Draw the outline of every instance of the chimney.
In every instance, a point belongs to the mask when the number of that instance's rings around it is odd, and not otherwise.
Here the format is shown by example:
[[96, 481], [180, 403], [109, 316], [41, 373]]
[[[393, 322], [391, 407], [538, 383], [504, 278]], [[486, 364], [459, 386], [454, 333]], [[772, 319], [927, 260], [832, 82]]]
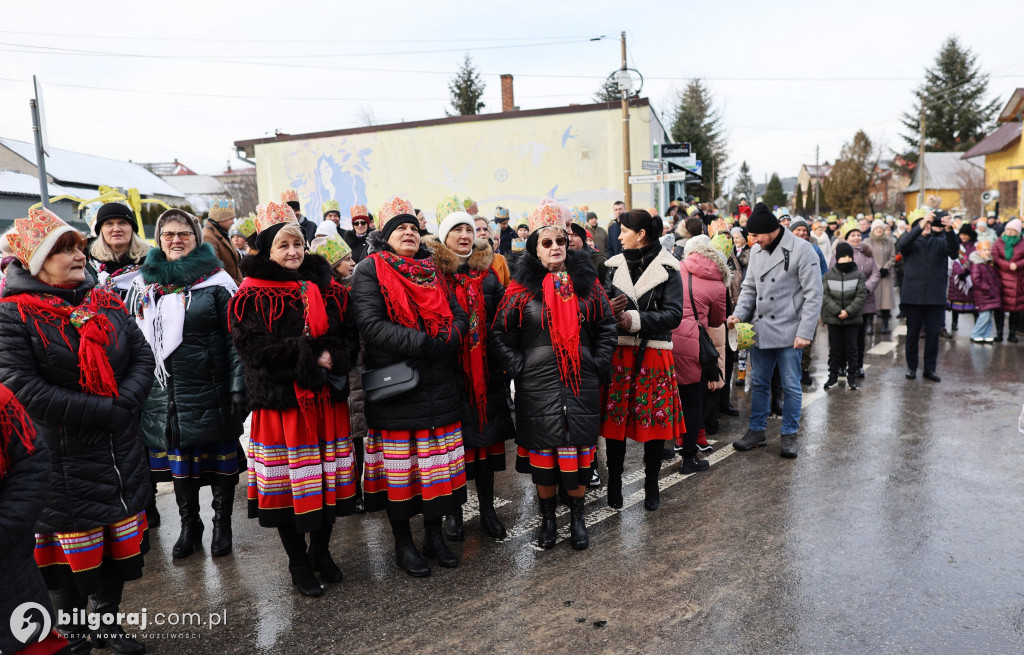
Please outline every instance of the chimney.
[[513, 86], [513, 76], [510, 74], [504, 74], [500, 75], [501, 83], [502, 112], [508, 112], [513, 111], [516, 109], [514, 101]]

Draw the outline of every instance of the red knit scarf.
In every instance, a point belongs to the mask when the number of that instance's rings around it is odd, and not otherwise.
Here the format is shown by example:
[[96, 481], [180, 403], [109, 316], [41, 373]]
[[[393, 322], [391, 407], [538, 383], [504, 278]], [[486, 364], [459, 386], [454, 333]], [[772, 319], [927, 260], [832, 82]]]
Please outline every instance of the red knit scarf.
[[33, 454], [36, 450], [33, 442], [36, 434], [34, 426], [21, 404], [15, 398], [13, 393], [5, 386], [0, 383], [0, 478], [5, 477], [11, 466], [9, 450], [11, 437], [16, 434], [21, 443], [29, 454]]
[[379, 252], [372, 254], [380, 288], [388, 310], [389, 317], [394, 323], [418, 330], [421, 320], [427, 334], [432, 337], [450, 329], [454, 318], [443, 287], [437, 283], [437, 273], [430, 258], [416, 259], [403, 257], [391, 252]]
[[487, 325], [486, 304], [483, 288], [483, 281], [491, 269], [480, 271], [472, 270], [454, 275], [455, 295], [460, 305], [469, 315], [469, 328], [467, 336], [462, 342], [461, 351], [461, 359], [466, 386], [470, 393], [471, 404], [477, 409], [481, 433], [487, 421], [487, 370], [486, 337], [485, 330]]
[[[231, 301], [229, 308], [238, 322], [246, 311], [258, 312], [269, 332], [273, 332], [273, 323], [284, 315], [290, 300], [300, 302], [303, 309], [303, 336], [320, 337], [326, 333], [329, 325], [325, 302], [317, 285], [308, 281], [276, 281], [246, 277]], [[296, 398], [308, 426], [315, 426], [315, 407], [326, 404], [328, 391], [326, 386], [318, 392], [304, 388], [293, 382]]]
[[[115, 309], [126, 310], [119, 296], [96, 288], [90, 290], [80, 305], [76, 306], [61, 298], [50, 294], [20, 294], [0, 299], [0, 302], [13, 302], [17, 304], [23, 321], [31, 313], [37, 324], [42, 323], [57, 329], [68, 348], [72, 348], [67, 332], [68, 325], [75, 328], [79, 334], [78, 363], [80, 374], [79, 384], [86, 393], [111, 397], [118, 397], [117, 383], [106, 350], [116, 338], [113, 325], [107, 316], [99, 312], [104, 309]], [[49, 342], [43, 330], [39, 328], [38, 333], [45, 348]]]

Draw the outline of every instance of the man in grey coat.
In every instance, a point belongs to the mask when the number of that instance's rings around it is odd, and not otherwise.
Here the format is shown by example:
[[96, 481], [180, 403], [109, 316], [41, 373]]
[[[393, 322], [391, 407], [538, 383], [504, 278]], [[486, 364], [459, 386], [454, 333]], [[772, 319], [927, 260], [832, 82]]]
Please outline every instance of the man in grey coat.
[[811, 345], [822, 303], [822, 286], [819, 259], [809, 242], [797, 238], [784, 227], [764, 203], [757, 203], [747, 223], [747, 230], [756, 240], [733, 315], [726, 320], [731, 329], [737, 322], [752, 322], [756, 336], [756, 346], [749, 352], [753, 369], [750, 417], [747, 434], [732, 445], [741, 452], [766, 445], [766, 429], [769, 412], [771, 379], [775, 368], [779, 368], [784, 394], [781, 435], [781, 457], [793, 458], [797, 457], [797, 434], [801, 412], [801, 363], [802, 349]]

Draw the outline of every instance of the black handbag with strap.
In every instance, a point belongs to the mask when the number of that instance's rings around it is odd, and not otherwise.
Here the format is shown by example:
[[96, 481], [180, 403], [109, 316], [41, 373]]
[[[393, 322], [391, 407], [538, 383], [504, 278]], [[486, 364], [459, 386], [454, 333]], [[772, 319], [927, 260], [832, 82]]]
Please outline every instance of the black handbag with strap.
[[372, 402], [378, 402], [414, 389], [418, 386], [420, 379], [419, 371], [405, 360], [376, 369], [365, 371], [362, 376], [364, 394], [367, 401]]
[[719, 367], [719, 356], [718, 351], [706, 329], [699, 321], [699, 315], [696, 309], [692, 288], [692, 273], [689, 273], [688, 288], [691, 307], [698, 330], [699, 336], [699, 361], [702, 371], [702, 382], [716, 382], [722, 379], [722, 373]]

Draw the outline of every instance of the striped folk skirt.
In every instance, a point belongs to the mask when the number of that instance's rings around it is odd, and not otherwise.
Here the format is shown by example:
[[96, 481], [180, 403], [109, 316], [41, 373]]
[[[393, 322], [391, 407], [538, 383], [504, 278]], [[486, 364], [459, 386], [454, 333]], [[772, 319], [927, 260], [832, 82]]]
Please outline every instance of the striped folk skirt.
[[591, 470], [597, 450], [597, 446], [564, 446], [549, 449], [531, 450], [518, 446], [517, 453], [516, 469], [518, 473], [530, 474], [534, 484], [542, 486], [553, 486], [561, 484], [566, 490], [573, 490], [588, 483], [591, 477]]
[[101, 578], [128, 581], [142, 578], [143, 557], [148, 550], [147, 525], [145, 511], [110, 525], [77, 532], [36, 533], [34, 557], [49, 589], [66, 588], [70, 579], [82, 595], [94, 594], [99, 588]]
[[505, 442], [502, 441], [483, 447], [465, 449], [465, 466], [467, 480], [475, 480], [481, 474], [503, 471], [506, 469], [506, 459]]
[[386, 509], [390, 520], [406, 520], [422, 512], [425, 519], [433, 519], [449, 514], [467, 501], [465, 459], [460, 423], [434, 429], [412, 430], [378, 430], [370, 428], [367, 435], [364, 468], [364, 495], [367, 511]]
[[238, 440], [232, 440], [178, 449], [171, 448], [161, 451], [152, 448], [148, 449], [151, 478], [154, 482], [165, 482], [190, 483], [193, 488], [209, 485], [220, 486], [226, 485], [233, 486], [237, 484], [240, 472], [246, 469], [245, 457]]
[[623, 440], [627, 438], [639, 442], [655, 440], [674, 440], [686, 433], [671, 350], [666, 349], [646, 348], [640, 367], [635, 366], [638, 347], [619, 345], [613, 353], [611, 381], [605, 391], [601, 436], [608, 439]]
[[248, 451], [248, 514], [265, 527], [292, 526], [300, 533], [309, 532], [333, 523], [336, 515], [348, 515], [354, 512], [357, 473], [355, 459], [349, 435], [349, 416], [347, 403], [334, 403], [317, 410], [316, 426], [308, 426], [298, 407], [282, 410], [258, 409], [252, 413], [251, 434]]

